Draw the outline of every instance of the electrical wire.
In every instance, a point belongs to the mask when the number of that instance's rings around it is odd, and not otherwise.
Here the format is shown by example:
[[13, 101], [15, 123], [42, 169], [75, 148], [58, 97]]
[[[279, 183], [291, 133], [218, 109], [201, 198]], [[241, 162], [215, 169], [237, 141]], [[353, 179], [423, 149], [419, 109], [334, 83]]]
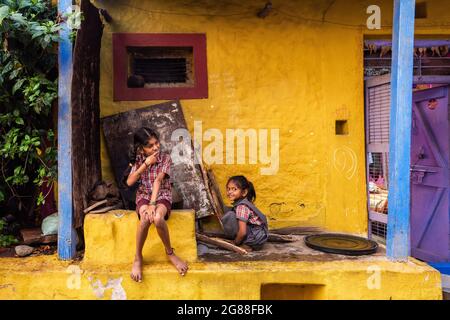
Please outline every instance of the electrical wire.
[[[225, 14], [214, 14], [188, 13], [176, 12], [172, 11], [150, 10], [122, 3], [114, 3], [117, 5], [153, 14], [171, 15], [186, 16], [214, 17], [230, 17], [241, 16], [249, 18], [253, 18], [256, 17], [256, 10], [250, 10], [245, 12]], [[282, 11], [278, 9], [272, 9], [272, 11], [280, 14], [286, 16], [300, 20], [310, 22], [314, 22], [322, 24], [325, 23], [357, 28], [365, 27], [365, 25], [357, 25], [341, 23], [327, 20], [313, 19], [300, 16], [293, 15]]]
[[284, 16], [290, 17], [291, 18], [308, 22], [310, 22], [322, 24], [330, 24], [335, 25], [352, 28], [357, 29], [364, 28], [367, 26], [363, 24], [348, 24], [334, 21], [318, 19], [307, 18], [302, 16], [299, 16], [287, 13], [278, 9], [274, 9], [272, 10]]
[[[138, 7], [128, 4], [115, 2], [114, 4], [120, 6], [127, 7], [136, 10], [153, 14], [170, 15], [198, 17], [237, 17], [252, 18], [256, 17], [256, 10], [251, 10], [243, 12], [238, 12], [226, 14], [216, 14], [194, 13], [177, 12], [173, 11], [155, 10], [150, 10]], [[316, 19], [297, 15], [285, 12], [279, 9], [272, 9], [272, 12], [280, 14], [280, 15], [301, 21], [320, 24], [326, 24], [335, 25], [348, 28], [357, 29], [361, 29], [368, 27], [364, 24], [352, 24], [335, 21], [328, 20], [324, 19]], [[416, 23], [416, 28], [441, 28], [450, 27], [450, 23], [442, 23], [428, 24]], [[381, 28], [392, 28], [394, 25], [382, 25]]]
[[240, 16], [244, 16], [248, 15], [248, 17], [252, 17], [255, 16], [255, 13], [252, 9], [252, 11], [236, 13], [224, 14], [212, 14], [190, 13], [186, 13], [170, 11], [154, 10], [150, 10], [134, 6], [127, 4], [119, 3], [115, 3], [115, 5], [131, 8], [140, 11], [147, 12], [153, 14], [171, 15], [186, 16], [191, 16], [212, 17], [227, 17]]

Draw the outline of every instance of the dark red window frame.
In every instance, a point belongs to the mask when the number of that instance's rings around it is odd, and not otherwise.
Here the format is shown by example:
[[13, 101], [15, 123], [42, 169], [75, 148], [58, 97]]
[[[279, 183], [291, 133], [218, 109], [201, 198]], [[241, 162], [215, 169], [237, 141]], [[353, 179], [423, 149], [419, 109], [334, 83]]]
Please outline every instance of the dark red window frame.
[[[150, 100], [173, 99], [195, 99], [208, 98], [207, 64], [206, 53], [206, 34], [164, 34], [142, 33], [113, 33], [113, 55], [114, 77], [114, 101], [137, 101]], [[195, 83], [193, 87], [159, 88], [128, 88], [127, 84], [128, 68], [127, 46], [140, 47], [193, 47]]]

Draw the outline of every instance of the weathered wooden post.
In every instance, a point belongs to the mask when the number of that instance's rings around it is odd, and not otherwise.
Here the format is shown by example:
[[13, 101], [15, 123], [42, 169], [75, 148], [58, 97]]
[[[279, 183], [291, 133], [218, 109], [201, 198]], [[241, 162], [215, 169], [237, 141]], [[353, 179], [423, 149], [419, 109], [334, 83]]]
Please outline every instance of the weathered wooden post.
[[390, 126], [389, 185], [388, 216], [387, 255], [391, 260], [406, 261], [410, 253], [410, 164], [412, 104], [413, 70], [414, 28], [415, 10], [415, 0], [394, 0], [394, 11], [392, 37], [392, 64]]
[[[62, 28], [60, 31], [60, 36], [58, 56], [59, 69], [58, 90], [58, 203], [59, 217], [58, 240], [58, 257], [63, 260], [70, 260], [76, 255], [76, 235], [73, 227], [72, 178], [72, 121], [71, 98], [72, 66], [72, 44], [69, 38], [70, 33], [70, 29], [67, 22], [62, 22]], [[72, 0], [58, 0], [58, 12], [60, 16], [69, 11], [72, 12]]]

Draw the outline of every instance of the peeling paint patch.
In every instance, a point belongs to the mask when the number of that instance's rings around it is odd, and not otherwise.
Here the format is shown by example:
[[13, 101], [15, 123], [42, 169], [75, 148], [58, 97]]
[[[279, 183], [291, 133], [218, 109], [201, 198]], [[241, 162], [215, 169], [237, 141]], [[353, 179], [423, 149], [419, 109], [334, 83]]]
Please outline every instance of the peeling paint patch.
[[13, 284], [3, 284], [5, 285], [0, 285], [0, 290], [3, 289], [10, 287], [13, 287]]
[[114, 215], [116, 218], [121, 219], [124, 215], [126, 213], [121, 212], [123, 213], [115, 212]]
[[89, 277], [89, 281], [96, 297], [99, 299], [103, 298], [105, 294], [105, 291], [112, 289], [111, 300], [127, 300], [126, 293], [122, 285], [122, 277], [115, 279], [108, 279], [107, 283], [104, 286], [100, 280], [93, 281], [95, 280], [91, 277]]

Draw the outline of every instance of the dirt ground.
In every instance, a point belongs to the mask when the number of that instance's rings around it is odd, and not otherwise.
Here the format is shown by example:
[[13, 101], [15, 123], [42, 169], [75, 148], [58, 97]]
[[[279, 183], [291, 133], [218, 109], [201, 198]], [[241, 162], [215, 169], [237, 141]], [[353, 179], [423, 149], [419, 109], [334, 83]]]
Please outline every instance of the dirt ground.
[[252, 251], [246, 255], [242, 255], [233, 252], [220, 249], [212, 245], [198, 242], [198, 253], [200, 260], [204, 261], [219, 262], [248, 261], [312, 261], [310, 262], [319, 261], [323, 262], [326, 261], [353, 260], [372, 260], [378, 258], [384, 258], [386, 254], [385, 247], [380, 244], [376, 253], [371, 255], [361, 256], [351, 256], [326, 253], [311, 249], [305, 245], [304, 241], [305, 235], [295, 235], [296, 242], [282, 243], [267, 242], [260, 251]]
[[[52, 255], [56, 253], [57, 249], [56, 243], [51, 245], [37, 245], [31, 246], [35, 248], [35, 249], [33, 253], [28, 256], [51, 255]], [[9, 258], [14, 257], [21, 258], [16, 255], [14, 247], [16, 246], [12, 246], [10, 247], [4, 248], [0, 248], [0, 258]]]
[[[304, 241], [305, 235], [292, 235], [296, 240], [295, 242], [283, 243], [267, 242], [260, 251], [254, 251], [250, 252], [246, 255], [241, 255], [237, 253], [221, 249], [213, 245], [198, 242], [198, 255], [200, 260], [206, 262], [224, 262], [247, 261], [303, 261], [320, 262], [346, 260], [372, 260], [377, 257], [381, 258], [385, 257], [386, 253], [384, 245], [380, 244], [378, 250], [375, 254], [363, 256], [350, 256], [326, 253], [311, 249], [305, 245]], [[50, 255], [55, 253], [57, 249], [56, 245], [35, 246], [35, 251], [29, 256], [46, 255]], [[0, 258], [5, 257], [17, 257], [14, 251], [14, 245], [11, 248], [0, 248]]]

